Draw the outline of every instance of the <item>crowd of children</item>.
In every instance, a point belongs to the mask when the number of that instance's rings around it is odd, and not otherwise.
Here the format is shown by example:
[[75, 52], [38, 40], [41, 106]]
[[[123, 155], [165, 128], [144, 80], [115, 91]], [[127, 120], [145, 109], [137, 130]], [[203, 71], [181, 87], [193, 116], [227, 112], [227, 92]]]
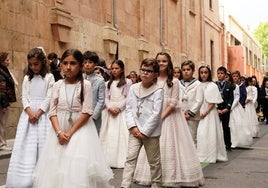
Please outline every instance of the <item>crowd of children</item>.
[[[79, 187], [104, 188], [112, 187], [111, 182], [113, 175], [111, 168], [124, 168], [121, 187], [129, 188], [133, 182], [152, 187], [198, 187], [204, 185], [205, 181], [200, 162], [211, 163], [228, 160], [227, 153], [233, 148], [251, 145], [253, 138], [260, 136], [259, 124], [256, 110], [262, 109], [268, 124], [268, 80], [264, 79], [261, 89], [256, 86], [256, 77], [249, 77], [243, 82], [239, 71], [230, 72], [224, 67], [217, 68], [217, 82], [212, 80], [212, 71], [209, 66], [203, 63], [198, 69], [198, 78], [194, 78], [195, 68], [195, 63], [189, 60], [182, 62], [181, 67], [173, 67], [171, 56], [165, 52], [158, 52], [154, 58], [146, 58], [140, 63], [139, 72], [133, 71], [126, 77], [124, 61], [117, 59], [110, 64], [109, 71], [103, 59], [92, 51], [82, 52], [76, 49], [67, 49], [59, 59], [56, 53], [51, 53], [47, 56], [42, 48], [37, 47], [30, 50], [27, 56], [28, 65], [22, 86], [22, 95], [21, 99], [23, 110], [18, 123], [16, 136], [8, 170], [6, 186], [14, 188], [19, 187]], [[5, 96], [1, 85], [1, 110], [5, 109], [3, 101]], [[264, 105], [257, 105], [258, 101]]]

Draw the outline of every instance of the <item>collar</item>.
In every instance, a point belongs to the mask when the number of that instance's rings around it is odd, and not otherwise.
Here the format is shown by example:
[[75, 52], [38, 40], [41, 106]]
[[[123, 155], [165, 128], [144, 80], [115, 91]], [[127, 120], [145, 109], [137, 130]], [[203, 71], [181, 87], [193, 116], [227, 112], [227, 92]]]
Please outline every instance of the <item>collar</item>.
[[141, 82], [138, 83], [133, 85], [133, 90], [135, 95], [139, 98], [143, 98], [148, 96], [155, 92], [157, 90], [162, 88], [156, 83], [155, 83], [151, 86], [148, 88], [146, 88], [142, 87]]

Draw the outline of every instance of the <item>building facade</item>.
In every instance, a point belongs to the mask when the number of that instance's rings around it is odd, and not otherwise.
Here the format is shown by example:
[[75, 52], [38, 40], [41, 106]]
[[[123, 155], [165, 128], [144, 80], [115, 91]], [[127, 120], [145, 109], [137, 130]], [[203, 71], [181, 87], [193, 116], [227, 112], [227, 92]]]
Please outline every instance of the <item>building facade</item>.
[[[126, 68], [126, 74], [133, 70], [138, 70], [140, 62], [147, 57], [154, 57], [158, 51], [165, 51], [171, 54], [173, 60], [174, 66], [179, 66], [184, 61], [190, 59], [195, 62], [197, 68], [200, 63], [204, 62], [210, 65], [215, 75], [216, 68], [222, 64], [225, 58], [221, 54], [223, 42], [222, 39], [223, 31], [219, 16], [218, 0], [212, 0], [97, 0], [30, 0], [26, 1], [8, 0], [4, 0], [0, 2], [0, 50], [7, 51], [10, 55], [11, 64], [9, 68], [19, 81], [17, 96], [19, 97], [21, 93], [21, 86], [24, 74], [23, 71], [27, 65], [27, 52], [34, 47], [43, 46], [47, 53], [54, 52], [60, 56], [66, 48], [76, 48], [82, 51], [91, 50], [96, 52], [105, 59], [107, 65], [117, 57], [125, 62]], [[11, 107], [12, 118], [9, 121], [7, 132], [8, 137], [14, 137], [18, 119], [22, 109], [19, 101]]]

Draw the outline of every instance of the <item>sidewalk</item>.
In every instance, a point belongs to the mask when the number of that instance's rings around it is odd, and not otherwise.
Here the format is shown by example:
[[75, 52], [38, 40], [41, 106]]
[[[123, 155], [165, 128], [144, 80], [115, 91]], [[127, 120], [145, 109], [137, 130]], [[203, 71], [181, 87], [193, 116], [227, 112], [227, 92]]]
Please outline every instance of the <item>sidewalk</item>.
[[[12, 151], [10, 151], [0, 150], [0, 161], [1, 159], [10, 158]], [[8, 139], [7, 142], [7, 146], [12, 148], [13, 147], [14, 139]]]
[[222, 163], [211, 164], [203, 169], [206, 181], [204, 188], [236, 188], [240, 187], [247, 188], [258, 188], [267, 187], [268, 183], [268, 125], [260, 124], [262, 134], [260, 138], [254, 138], [254, 143], [250, 147], [246, 147], [234, 149], [233, 148], [232, 152], [228, 152], [229, 161]]

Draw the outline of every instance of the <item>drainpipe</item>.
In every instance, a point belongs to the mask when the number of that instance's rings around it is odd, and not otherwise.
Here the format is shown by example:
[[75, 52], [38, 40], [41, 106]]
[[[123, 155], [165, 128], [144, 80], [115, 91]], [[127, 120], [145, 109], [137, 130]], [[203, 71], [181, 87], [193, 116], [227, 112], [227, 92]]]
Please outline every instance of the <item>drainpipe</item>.
[[117, 9], [116, 4], [117, 6], [116, 0], [113, 0], [113, 25], [117, 32], [118, 35], [118, 29], [117, 20], [116, 7]]
[[205, 27], [205, 1], [202, 1], [203, 3], [201, 7], [202, 9], [201, 13], [202, 11], [201, 21], [202, 25], [202, 29], [203, 35], [202, 34], [203, 38], [203, 61], [206, 61], [206, 42]]
[[160, 0], [160, 43], [162, 51], [164, 51], [165, 47], [164, 43], [163, 42], [163, 2], [164, 1]]
[[185, 58], [188, 58], [188, 39], [187, 37], [188, 33], [188, 29], [187, 14], [187, 4], [188, 0], [184, 0], [184, 22], [185, 36], [184, 35], [185, 39], [185, 45], [184, 52]]

